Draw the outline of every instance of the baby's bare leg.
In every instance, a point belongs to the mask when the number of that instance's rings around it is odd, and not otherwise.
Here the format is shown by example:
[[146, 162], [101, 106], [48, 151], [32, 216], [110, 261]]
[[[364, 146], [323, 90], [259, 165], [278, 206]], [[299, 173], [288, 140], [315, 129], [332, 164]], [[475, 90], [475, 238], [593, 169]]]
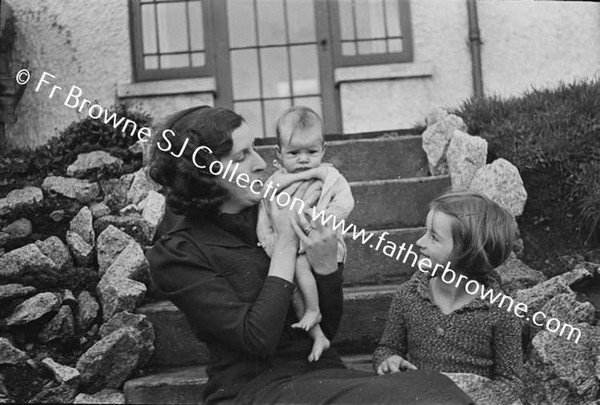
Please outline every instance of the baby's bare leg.
[[318, 323], [307, 332], [313, 340], [313, 344], [311, 352], [308, 358], [309, 362], [318, 361], [322, 353], [330, 347], [330, 342], [328, 338], [324, 334]]
[[305, 254], [297, 256], [295, 272], [295, 281], [302, 295], [304, 304], [304, 312], [299, 322], [290, 326], [301, 329], [308, 331], [314, 326], [318, 324], [321, 320], [321, 315], [319, 307], [318, 296], [316, 281], [311, 273], [310, 266]]

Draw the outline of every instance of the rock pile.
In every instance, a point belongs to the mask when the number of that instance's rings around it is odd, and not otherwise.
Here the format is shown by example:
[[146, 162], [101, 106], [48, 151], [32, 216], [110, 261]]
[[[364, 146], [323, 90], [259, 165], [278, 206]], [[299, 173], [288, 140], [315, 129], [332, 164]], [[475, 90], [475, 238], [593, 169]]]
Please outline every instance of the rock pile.
[[[0, 221], [37, 208], [56, 195], [84, 204], [71, 220], [66, 234], [35, 241], [6, 252], [0, 250], [0, 403], [22, 400], [11, 393], [11, 377], [22, 372], [43, 374], [45, 383], [30, 402], [65, 402], [86, 403], [97, 402], [124, 403], [124, 396], [118, 391], [125, 380], [148, 361], [154, 350], [154, 333], [152, 325], [143, 316], [133, 313], [144, 298], [149, 282], [144, 247], [151, 243], [165, 210], [165, 201], [156, 184], [149, 180], [143, 170], [108, 180], [91, 181], [84, 178], [99, 173], [117, 173], [123, 164], [120, 160], [104, 152], [95, 152], [80, 155], [67, 171], [68, 177], [48, 176], [40, 187], [29, 187], [12, 191], [0, 201]], [[5, 248], [12, 241], [32, 235], [31, 222], [26, 218], [21, 218], [0, 230], [0, 249]], [[91, 287], [72, 290], [60, 286], [65, 280], [83, 274], [92, 274], [95, 281]], [[60, 215], [54, 211], [47, 221], [61, 221], [69, 213], [63, 209]], [[70, 358], [61, 355], [61, 351], [77, 355]]]
[[[514, 299], [515, 303], [523, 303], [527, 305], [529, 317], [541, 310], [545, 318], [538, 317], [538, 323], [547, 322], [546, 328], [534, 325], [531, 319], [523, 319], [523, 339], [527, 342], [524, 355], [525, 374], [524, 378], [525, 388], [523, 402], [530, 404], [568, 404], [591, 403], [600, 399], [600, 331], [595, 308], [591, 303], [580, 300], [573, 287], [591, 284], [600, 286], [600, 264], [580, 262], [564, 274], [547, 279], [541, 271], [530, 269], [513, 252], [507, 262], [497, 269], [503, 291]], [[426, 119], [428, 127], [423, 134], [423, 147], [427, 154], [431, 175], [450, 174], [453, 190], [469, 189], [480, 192], [506, 209], [515, 217], [522, 214], [527, 197], [522, 180], [516, 167], [504, 159], [497, 159], [487, 165], [487, 143], [484, 139], [466, 134], [466, 126], [461, 118], [437, 110]], [[472, 374], [450, 374], [451, 378], [474, 398], [488, 398], [485, 378]], [[522, 242], [512, 249], [518, 254], [522, 252]], [[560, 320], [560, 324], [550, 319]]]
[[506, 160], [501, 158], [487, 164], [487, 141], [480, 137], [470, 135], [466, 133], [467, 126], [460, 117], [449, 114], [438, 114], [428, 120], [430, 124], [423, 134], [423, 148], [427, 155], [431, 175], [450, 175], [453, 190], [473, 190], [482, 193], [506, 209], [515, 217], [522, 214], [527, 198], [527, 194], [517, 168]]

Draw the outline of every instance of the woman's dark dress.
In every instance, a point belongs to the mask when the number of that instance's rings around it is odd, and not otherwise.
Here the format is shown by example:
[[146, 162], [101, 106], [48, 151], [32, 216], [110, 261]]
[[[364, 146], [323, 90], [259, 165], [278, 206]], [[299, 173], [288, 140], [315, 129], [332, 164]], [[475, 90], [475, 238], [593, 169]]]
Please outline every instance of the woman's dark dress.
[[[232, 401], [266, 403], [321, 403], [334, 401], [340, 403], [424, 403], [467, 404], [471, 400], [447, 378], [439, 374], [420, 371], [381, 376], [346, 369], [335, 349], [326, 350], [318, 362], [310, 363], [306, 360], [313, 343], [306, 333], [294, 330], [289, 326], [297, 321], [290, 301], [295, 285], [277, 276], [267, 276], [270, 259], [257, 244], [256, 231], [257, 207], [253, 206], [239, 214], [223, 214], [205, 218], [184, 218], [155, 244], [148, 254], [151, 277], [157, 288], [183, 312], [196, 336], [208, 345], [213, 361], [207, 368], [209, 379], [204, 392], [204, 400], [208, 402]], [[342, 264], [336, 272], [325, 276], [315, 274], [323, 319], [320, 326], [331, 340], [339, 325], [342, 313]]]

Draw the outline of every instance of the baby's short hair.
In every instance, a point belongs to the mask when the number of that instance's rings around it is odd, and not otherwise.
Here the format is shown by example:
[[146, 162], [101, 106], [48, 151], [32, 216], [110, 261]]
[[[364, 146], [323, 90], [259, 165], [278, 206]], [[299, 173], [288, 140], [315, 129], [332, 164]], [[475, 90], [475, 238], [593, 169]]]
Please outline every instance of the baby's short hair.
[[441, 212], [453, 218], [451, 229], [454, 246], [451, 255], [452, 267], [464, 273], [468, 277], [483, 283], [491, 271], [506, 261], [511, 252], [517, 231], [516, 222], [511, 214], [489, 198], [479, 193], [471, 191], [458, 191], [446, 193], [432, 201], [430, 207], [434, 216], [436, 212]]
[[281, 146], [281, 140], [282, 134], [286, 133], [290, 135], [290, 140], [295, 130], [300, 129], [310, 128], [316, 125], [320, 127], [322, 134], [323, 128], [321, 117], [311, 108], [304, 106], [294, 106], [285, 111], [278, 119], [276, 125], [276, 133], [278, 146]]

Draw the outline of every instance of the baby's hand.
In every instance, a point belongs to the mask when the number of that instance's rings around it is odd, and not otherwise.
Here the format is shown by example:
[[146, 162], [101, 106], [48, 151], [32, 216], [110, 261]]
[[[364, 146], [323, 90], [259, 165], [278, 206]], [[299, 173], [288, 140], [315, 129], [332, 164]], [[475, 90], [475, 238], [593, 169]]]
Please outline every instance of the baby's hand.
[[417, 370], [416, 366], [406, 360], [400, 356], [394, 355], [389, 357], [380, 364], [377, 370], [377, 374], [380, 375], [402, 371], [411, 370]]

